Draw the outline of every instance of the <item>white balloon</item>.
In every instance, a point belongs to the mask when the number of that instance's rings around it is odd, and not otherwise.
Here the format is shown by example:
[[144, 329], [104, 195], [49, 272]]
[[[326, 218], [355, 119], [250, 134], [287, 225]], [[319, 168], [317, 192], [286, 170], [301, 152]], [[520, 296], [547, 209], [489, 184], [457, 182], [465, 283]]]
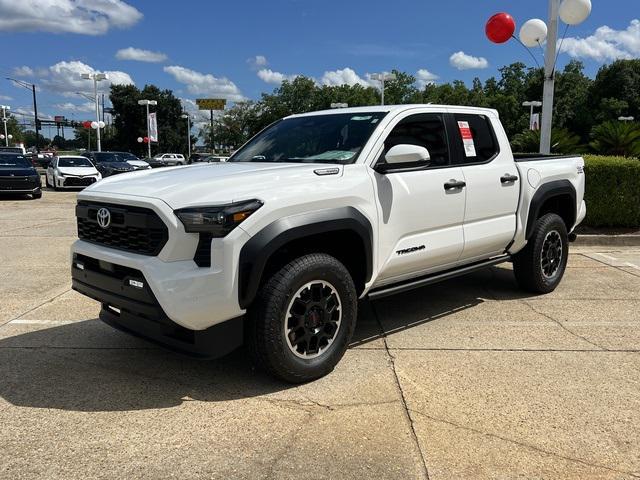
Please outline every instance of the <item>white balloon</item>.
[[96, 129], [100, 126], [99, 125], [98, 122], [94, 121], [92, 121], [91, 124], [91, 128]]
[[101, 121], [98, 122], [99, 128], [104, 128], [105, 126], [105, 122]]
[[137, 140], [138, 143], [142, 143], [143, 142], [143, 138], [142, 137], [138, 137]]
[[2, 134], [0, 134], [0, 139], [3, 140], [5, 139], [5, 136]]
[[530, 19], [522, 25], [519, 34], [519, 38], [524, 45], [531, 48], [543, 43], [546, 39], [547, 35], [547, 25], [542, 19]]
[[577, 25], [583, 22], [590, 15], [592, 7], [591, 0], [563, 0], [560, 6], [559, 15], [563, 22], [569, 25]]
[[8, 139], [12, 139], [13, 137], [12, 133], [11, 135], [10, 133], [7, 137]]

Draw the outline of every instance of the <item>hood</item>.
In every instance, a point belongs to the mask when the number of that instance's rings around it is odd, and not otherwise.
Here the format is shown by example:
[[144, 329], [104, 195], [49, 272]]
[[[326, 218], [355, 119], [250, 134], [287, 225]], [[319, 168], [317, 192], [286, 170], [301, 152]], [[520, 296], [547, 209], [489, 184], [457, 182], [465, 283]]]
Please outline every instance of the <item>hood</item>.
[[141, 160], [127, 160], [127, 164], [128, 163], [133, 166], [140, 167], [145, 167], [149, 166], [149, 163], [145, 161]]
[[58, 171], [63, 174], [69, 175], [80, 176], [92, 176], [98, 174], [97, 170], [93, 167], [57, 167]]
[[0, 177], [15, 176], [19, 177], [20, 176], [33, 176], [38, 175], [37, 171], [33, 168], [27, 167], [16, 167], [0, 166]]
[[[322, 164], [223, 162], [200, 164], [189, 166], [165, 168], [152, 170], [142, 170], [128, 174], [123, 177], [116, 176], [107, 178], [84, 190], [88, 193], [99, 193], [131, 195], [158, 198], [173, 208], [181, 208], [187, 206], [225, 203], [252, 198], [260, 198], [261, 192], [268, 190], [273, 192], [288, 186], [293, 189], [302, 184], [325, 181], [331, 178], [338, 178], [342, 173], [342, 166]], [[339, 174], [328, 176], [318, 176], [314, 170], [338, 167]]]
[[131, 165], [124, 161], [120, 161], [122, 162], [99, 162], [98, 165], [99, 167], [115, 169], [120, 170], [132, 170], [133, 168]]

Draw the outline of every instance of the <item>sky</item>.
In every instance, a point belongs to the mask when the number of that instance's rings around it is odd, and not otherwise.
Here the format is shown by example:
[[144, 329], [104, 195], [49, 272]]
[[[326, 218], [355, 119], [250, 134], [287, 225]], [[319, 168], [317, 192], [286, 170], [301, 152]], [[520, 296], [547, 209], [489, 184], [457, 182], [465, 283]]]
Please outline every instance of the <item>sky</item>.
[[[319, 84], [370, 83], [370, 73], [397, 69], [416, 75], [418, 87], [430, 82], [447, 82], [458, 79], [469, 83], [476, 76], [483, 80], [498, 74], [497, 68], [518, 60], [535, 67], [533, 59], [515, 40], [499, 46], [488, 41], [483, 30], [486, 20], [494, 13], [505, 11], [516, 19], [517, 29], [529, 18], [547, 18], [547, 0], [450, 0], [446, 1], [416, 0], [285, 0], [220, 2], [213, 0], [125, 0], [0, 0], [0, 104], [10, 105], [14, 112], [32, 115], [31, 93], [3, 78], [12, 77], [37, 84], [40, 118], [61, 115], [77, 120], [92, 119], [92, 104], [76, 92], [91, 92], [92, 82], [80, 79], [81, 72], [107, 72], [111, 83], [135, 83], [139, 88], [149, 83], [173, 90], [187, 110], [197, 115], [194, 98], [227, 98], [230, 102], [259, 98], [262, 92], [271, 92], [283, 80], [302, 75], [314, 78]], [[587, 74], [593, 77], [600, 66], [617, 58], [640, 58], [640, 2], [636, 0], [594, 0], [591, 16], [582, 24], [569, 28], [559, 60], [560, 68], [574, 57], [584, 62]], [[542, 64], [542, 52], [533, 50], [534, 54]]]

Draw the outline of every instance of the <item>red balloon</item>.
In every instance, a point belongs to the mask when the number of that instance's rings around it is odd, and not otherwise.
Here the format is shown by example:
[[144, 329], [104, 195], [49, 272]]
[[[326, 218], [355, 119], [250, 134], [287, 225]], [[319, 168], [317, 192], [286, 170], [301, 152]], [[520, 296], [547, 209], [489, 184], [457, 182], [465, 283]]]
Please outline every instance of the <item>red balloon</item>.
[[82, 122], [83, 127], [87, 129], [91, 128], [91, 121], [86, 121]]
[[149, 137], [144, 137], [143, 140], [144, 143], [149, 143]]
[[502, 12], [494, 15], [487, 21], [485, 29], [486, 35], [491, 42], [499, 44], [507, 42], [514, 34], [516, 26], [515, 22], [512, 16], [507, 13]]

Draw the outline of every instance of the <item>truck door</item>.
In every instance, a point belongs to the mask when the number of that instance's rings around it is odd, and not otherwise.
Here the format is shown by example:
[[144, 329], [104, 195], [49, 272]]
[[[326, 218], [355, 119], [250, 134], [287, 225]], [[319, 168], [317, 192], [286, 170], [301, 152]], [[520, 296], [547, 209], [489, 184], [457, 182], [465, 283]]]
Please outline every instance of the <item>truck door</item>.
[[[454, 164], [460, 165], [466, 184], [466, 202], [464, 220], [464, 247], [461, 259], [466, 261], [501, 254], [513, 238], [516, 228], [516, 213], [519, 199], [520, 181], [519, 174], [514, 162], [512, 153], [503, 130], [497, 119], [481, 114], [458, 113], [454, 111], [449, 116], [449, 123], [454, 139], [452, 150]], [[498, 132], [494, 129], [494, 125], [500, 128]]]
[[392, 129], [384, 141], [384, 149], [377, 161], [385, 163], [384, 156], [391, 147], [402, 144], [422, 145], [429, 151], [431, 159], [422, 165], [381, 172], [373, 171], [378, 205], [379, 223], [379, 238], [378, 261], [380, 268], [378, 279], [382, 284], [425, 273], [457, 261], [463, 250], [463, 233], [462, 229], [466, 191], [462, 182], [462, 172], [460, 167], [452, 166], [444, 113], [420, 113], [404, 117]]

